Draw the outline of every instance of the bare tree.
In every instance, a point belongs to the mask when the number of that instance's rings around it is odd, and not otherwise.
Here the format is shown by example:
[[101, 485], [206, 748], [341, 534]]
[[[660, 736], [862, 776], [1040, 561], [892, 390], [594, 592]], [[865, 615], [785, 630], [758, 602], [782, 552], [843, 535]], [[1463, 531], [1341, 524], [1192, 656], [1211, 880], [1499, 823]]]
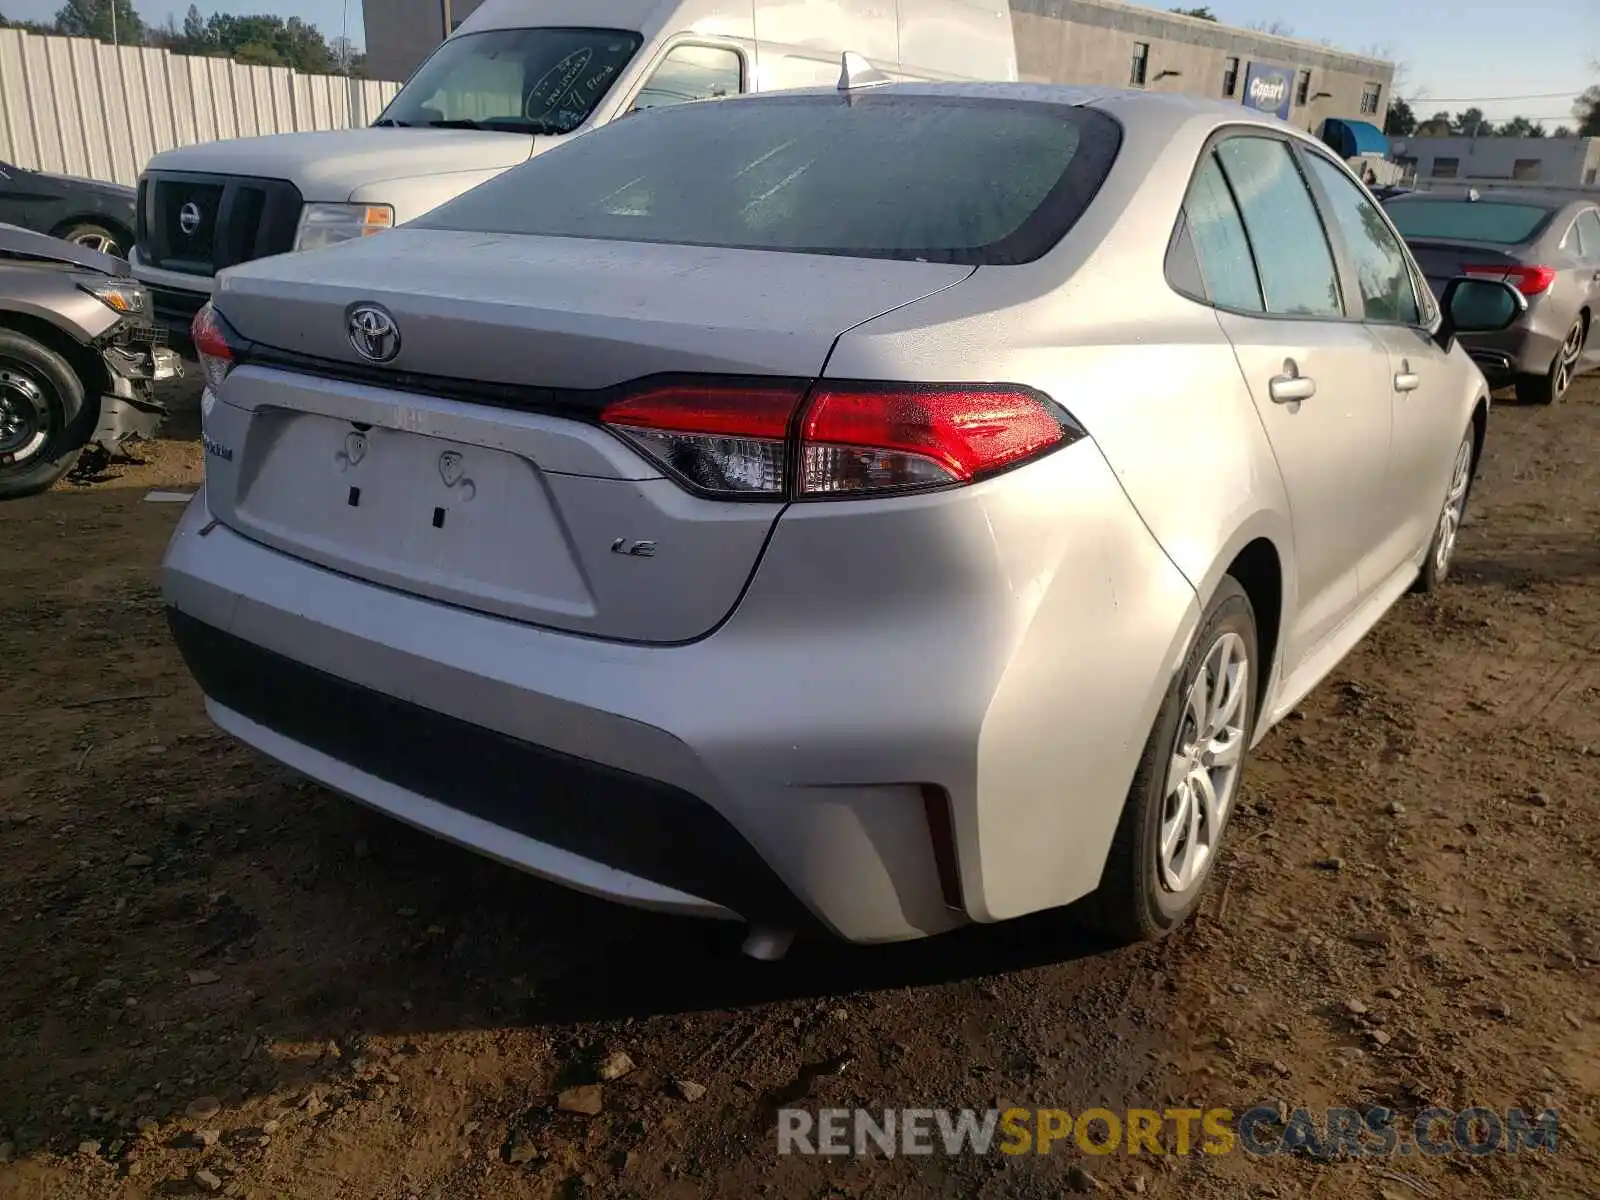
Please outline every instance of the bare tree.
[[1272, 36], [1285, 37], [1295, 37], [1293, 27], [1284, 22], [1275, 19], [1253, 22], [1247, 27], [1252, 30]]
[[1393, 45], [1387, 42], [1375, 42], [1363, 46], [1358, 52], [1361, 56], [1386, 62], [1393, 63], [1393, 74], [1389, 89], [1391, 96], [1403, 97], [1408, 100], [1418, 100], [1426, 98], [1426, 92], [1420, 91], [1414, 94], [1411, 85], [1411, 72], [1409, 62], [1399, 57]]

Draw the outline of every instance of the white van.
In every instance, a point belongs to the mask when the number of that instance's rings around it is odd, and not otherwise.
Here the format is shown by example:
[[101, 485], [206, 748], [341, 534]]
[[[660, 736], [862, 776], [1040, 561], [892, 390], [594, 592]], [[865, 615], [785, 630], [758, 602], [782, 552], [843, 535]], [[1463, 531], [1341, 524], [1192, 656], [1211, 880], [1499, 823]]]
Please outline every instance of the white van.
[[155, 155], [140, 180], [137, 243], [129, 257], [134, 272], [154, 292], [157, 314], [182, 329], [209, 296], [214, 272], [238, 262], [372, 234], [413, 218], [570, 136], [641, 109], [746, 92], [835, 84], [844, 51], [855, 52], [892, 79], [1017, 79], [1008, 0], [486, 0], [418, 69], [371, 128], [208, 142]]

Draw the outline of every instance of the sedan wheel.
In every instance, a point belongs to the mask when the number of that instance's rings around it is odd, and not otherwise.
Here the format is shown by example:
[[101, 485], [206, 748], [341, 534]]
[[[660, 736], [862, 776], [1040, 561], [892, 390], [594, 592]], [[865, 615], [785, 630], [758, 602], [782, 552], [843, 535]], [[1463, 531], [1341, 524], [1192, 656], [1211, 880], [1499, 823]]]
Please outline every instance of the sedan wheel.
[[118, 258], [126, 258], [128, 248], [122, 244], [123, 240], [118, 233], [106, 227], [91, 223], [76, 226], [68, 230], [62, 235], [65, 241]]
[[1413, 590], [1421, 592], [1432, 592], [1447, 578], [1463, 520], [1473, 477], [1474, 455], [1474, 432], [1469, 428], [1457, 450], [1454, 460], [1449, 484], [1426, 557]]
[[1162, 885], [1169, 893], [1185, 894], [1204, 878], [1217, 852], [1233, 798], [1243, 755], [1250, 666], [1242, 637], [1230, 630], [1220, 635], [1207, 653], [1201, 671], [1191, 686], [1168, 769], [1160, 836], [1155, 850], [1157, 871]]
[[41, 381], [21, 363], [0, 361], [0, 468], [21, 468], [30, 462], [43, 448], [51, 433], [51, 408]]
[[1096, 893], [1079, 906], [1081, 919], [1121, 941], [1157, 939], [1176, 927], [1197, 908], [1219, 857], [1222, 840], [1237, 800], [1243, 768], [1254, 725], [1258, 677], [1267, 670], [1256, 665], [1257, 639], [1254, 611], [1247, 594], [1233, 578], [1225, 578], [1207, 608], [1188, 657], [1169, 690], [1147, 742]]
[[1576, 376], [1585, 341], [1586, 323], [1580, 315], [1559, 348], [1548, 372], [1545, 376], [1522, 377], [1517, 380], [1518, 399], [1524, 402], [1542, 405], [1554, 404], [1563, 397]]
[[1442, 578], [1446, 575], [1452, 557], [1465, 507], [1471, 476], [1472, 444], [1470, 438], [1464, 439], [1458, 450], [1453, 468], [1450, 487], [1441, 513], [1434, 552], [1434, 562], [1438, 576]]
[[55, 351], [13, 330], [0, 329], [0, 500], [18, 498], [45, 490], [72, 466], [98, 415], [98, 407], [85, 404], [85, 388], [69, 364]]

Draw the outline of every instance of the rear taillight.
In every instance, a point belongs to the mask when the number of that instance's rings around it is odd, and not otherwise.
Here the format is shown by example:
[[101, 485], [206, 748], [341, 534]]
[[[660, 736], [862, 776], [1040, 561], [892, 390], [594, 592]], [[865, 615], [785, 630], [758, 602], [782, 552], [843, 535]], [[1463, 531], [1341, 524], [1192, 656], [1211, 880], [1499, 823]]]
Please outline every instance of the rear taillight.
[[218, 388], [235, 363], [235, 354], [228, 338], [228, 327], [208, 301], [196, 314], [191, 325], [191, 335], [206, 384], [214, 390]]
[[655, 388], [606, 406], [601, 420], [682, 481], [705, 493], [748, 498], [783, 498], [788, 467], [788, 427], [804, 391], [798, 387], [706, 385], [685, 384]]
[[613, 403], [602, 412], [601, 420], [681, 481], [700, 492], [729, 498], [772, 499], [875, 495], [965, 484], [1028, 460], [1083, 435], [1051, 400], [1029, 389], [1011, 386], [835, 384], [819, 384], [808, 396], [800, 385], [677, 385], [656, 388]]
[[862, 493], [964, 483], [1026, 459], [1060, 442], [1066, 434], [1062, 420], [1033, 392], [1011, 388], [871, 388], [858, 390], [819, 385], [807, 408], [800, 433], [802, 454], [798, 491], [805, 495]]
[[1527, 297], [1535, 296], [1548, 290], [1557, 275], [1555, 269], [1547, 266], [1499, 265], [1475, 265], [1462, 267], [1462, 273], [1471, 277], [1497, 280], [1513, 285]]

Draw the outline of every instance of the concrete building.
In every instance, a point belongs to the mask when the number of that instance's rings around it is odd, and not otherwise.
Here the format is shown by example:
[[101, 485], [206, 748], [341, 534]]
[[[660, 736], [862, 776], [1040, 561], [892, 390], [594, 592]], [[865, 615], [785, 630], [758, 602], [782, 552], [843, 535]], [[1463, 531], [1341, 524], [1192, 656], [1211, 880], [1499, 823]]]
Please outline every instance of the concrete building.
[[1131, 86], [1231, 99], [1276, 113], [1300, 128], [1316, 132], [1327, 117], [1363, 121], [1382, 127], [1389, 104], [1395, 64], [1310, 43], [1108, 0], [1010, 0], [1021, 78], [1034, 81]]
[[1600, 185], [1600, 138], [1534, 138], [1492, 137], [1411, 137], [1390, 139], [1391, 159], [1419, 183], [1454, 180], [1479, 181], [1508, 181], [1564, 187], [1591, 187]]
[[[1382, 125], [1390, 99], [1394, 64], [1313, 44], [1108, 0], [1010, 0], [1021, 77], [1029, 81], [1139, 87], [1234, 99], [1277, 113], [1300, 128], [1315, 131], [1330, 116]], [[480, 0], [363, 0], [368, 74], [370, 78], [404, 80], [446, 33], [475, 9]], [[837, 6], [842, 0], [816, 0], [819, 14]]]

